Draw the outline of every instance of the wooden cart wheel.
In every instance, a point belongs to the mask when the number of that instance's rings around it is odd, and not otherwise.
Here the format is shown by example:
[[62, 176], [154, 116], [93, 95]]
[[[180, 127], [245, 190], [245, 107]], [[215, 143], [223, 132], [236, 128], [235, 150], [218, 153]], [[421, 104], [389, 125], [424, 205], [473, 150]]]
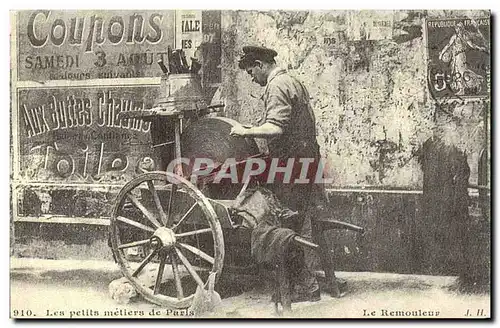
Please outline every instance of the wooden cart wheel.
[[[175, 308], [185, 308], [190, 306], [197, 286], [204, 287], [210, 273], [215, 273], [218, 280], [222, 270], [224, 255], [224, 243], [222, 230], [215, 211], [207, 198], [195, 186], [185, 179], [175, 174], [167, 172], [148, 172], [140, 175], [129, 182], [119, 192], [113, 211], [110, 224], [110, 232], [112, 251], [124, 275], [144, 298], [155, 304]], [[203, 242], [210, 239], [209, 243]]]

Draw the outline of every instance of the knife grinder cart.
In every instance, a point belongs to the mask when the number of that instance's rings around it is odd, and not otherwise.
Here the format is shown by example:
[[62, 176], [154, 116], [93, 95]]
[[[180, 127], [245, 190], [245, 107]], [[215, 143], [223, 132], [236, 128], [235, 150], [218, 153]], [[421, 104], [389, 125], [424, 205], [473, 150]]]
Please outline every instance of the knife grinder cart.
[[[165, 169], [173, 158], [204, 156], [212, 149], [228, 147], [228, 152], [236, 148], [239, 152], [238, 156], [246, 158], [257, 155], [258, 149], [253, 139], [249, 140], [229, 136], [229, 130], [238, 122], [225, 118], [206, 118], [202, 117], [211, 110], [205, 104], [198, 75], [191, 72], [170, 75], [164, 64], [159, 63], [165, 73], [161, 81], [161, 96], [156, 107], [148, 110], [121, 112], [120, 116], [128, 118], [140, 118], [152, 122], [151, 129], [152, 146], [162, 162], [160, 171], [145, 171], [124, 185], [118, 194], [113, 209], [109, 229], [112, 252], [124, 276], [143, 297], [153, 303], [171, 308], [186, 308], [191, 305], [197, 286], [205, 288], [210, 276], [220, 277], [223, 268], [226, 251], [223, 230], [234, 231], [241, 227], [241, 217], [235, 216], [231, 209], [235, 199], [212, 199], [203, 194], [198, 185], [189, 181], [189, 167], [177, 165], [173, 172]], [[189, 131], [191, 135], [202, 134], [205, 139], [219, 137], [221, 147], [198, 145], [198, 151], [187, 155], [182, 143]], [[320, 253], [327, 281], [332, 295], [338, 297], [340, 293], [335, 277], [333, 265], [329, 252], [325, 251]], [[363, 228], [337, 221], [316, 223], [321, 232], [330, 229], [348, 229], [362, 233]], [[291, 309], [290, 295], [285, 287], [287, 281], [278, 283], [278, 291], [284, 311]], [[295, 237], [295, 242], [311, 248], [327, 248], [323, 237], [316, 239], [319, 246], [300, 237]], [[248, 181], [242, 187], [243, 191], [247, 186]], [[217, 129], [208, 128], [216, 125]]]

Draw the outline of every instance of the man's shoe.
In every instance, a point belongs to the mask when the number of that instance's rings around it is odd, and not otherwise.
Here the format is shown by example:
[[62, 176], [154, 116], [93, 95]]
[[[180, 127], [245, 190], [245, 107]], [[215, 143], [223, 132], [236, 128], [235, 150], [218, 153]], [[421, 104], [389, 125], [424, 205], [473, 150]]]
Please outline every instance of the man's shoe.
[[291, 301], [292, 303], [307, 302], [317, 302], [321, 300], [320, 290], [318, 289], [317, 289], [312, 292], [300, 293], [294, 293], [292, 296]]

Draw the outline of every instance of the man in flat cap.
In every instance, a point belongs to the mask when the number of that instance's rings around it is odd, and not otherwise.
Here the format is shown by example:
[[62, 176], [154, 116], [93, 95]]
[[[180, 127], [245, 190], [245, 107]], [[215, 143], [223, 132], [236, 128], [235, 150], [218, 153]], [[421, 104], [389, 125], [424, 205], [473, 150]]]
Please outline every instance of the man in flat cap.
[[[303, 84], [289, 74], [285, 70], [278, 67], [274, 59], [277, 54], [274, 50], [262, 47], [247, 46], [243, 48], [244, 54], [239, 61], [239, 68], [244, 70], [251, 76], [253, 81], [266, 88], [263, 97], [265, 108], [265, 116], [263, 125], [252, 127], [236, 126], [232, 128], [231, 135], [266, 139], [271, 157], [280, 159], [281, 166], [286, 166], [287, 160], [293, 158], [297, 163], [300, 158], [313, 159], [318, 162], [320, 157], [319, 147], [316, 140], [315, 118], [309, 99], [309, 94]], [[305, 218], [311, 215], [310, 209], [315, 197], [321, 193], [313, 192], [317, 187], [310, 183], [287, 183], [276, 181], [269, 187], [283, 204], [300, 215], [288, 227], [297, 232], [301, 232]], [[297, 277], [292, 295], [292, 302], [307, 301], [318, 301], [320, 297], [319, 286], [311, 270], [305, 266], [303, 254], [291, 269]]]

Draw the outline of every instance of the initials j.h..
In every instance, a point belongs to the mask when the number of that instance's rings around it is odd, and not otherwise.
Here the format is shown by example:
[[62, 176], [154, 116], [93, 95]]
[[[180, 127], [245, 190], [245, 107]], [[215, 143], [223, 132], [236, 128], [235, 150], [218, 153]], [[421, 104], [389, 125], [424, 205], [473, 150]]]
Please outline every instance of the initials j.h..
[[485, 316], [485, 314], [484, 309], [477, 309], [476, 311], [472, 311], [469, 309], [467, 309], [467, 313], [466, 311], [465, 316]]

